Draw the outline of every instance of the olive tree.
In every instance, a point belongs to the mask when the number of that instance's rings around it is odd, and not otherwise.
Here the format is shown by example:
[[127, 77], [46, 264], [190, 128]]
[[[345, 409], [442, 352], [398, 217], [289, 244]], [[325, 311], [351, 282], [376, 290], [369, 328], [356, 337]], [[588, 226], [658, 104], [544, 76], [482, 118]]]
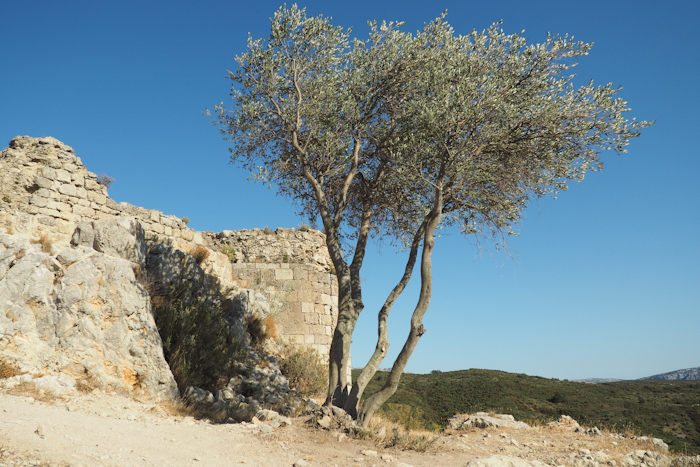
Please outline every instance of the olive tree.
[[[624, 152], [628, 142], [650, 123], [626, 119], [627, 103], [616, 96], [620, 88], [589, 85], [576, 87], [569, 71], [591, 46], [568, 37], [548, 36], [542, 44], [529, 44], [521, 34], [506, 35], [497, 23], [485, 31], [457, 36], [442, 15], [414, 34], [401, 31], [402, 23], [371, 23], [367, 40], [350, 39], [351, 30], [333, 26], [329, 18], [311, 17], [295, 5], [278, 9], [271, 21], [271, 33], [267, 40], [249, 38], [247, 51], [236, 57], [237, 67], [231, 72], [233, 106], [216, 105], [214, 121], [231, 145], [231, 159], [294, 201], [303, 215], [322, 221], [327, 248], [339, 281], [338, 322], [333, 334], [329, 362], [329, 387], [326, 403], [342, 407], [364, 424], [396, 390], [402, 373], [424, 330], [422, 322], [432, 295], [431, 259], [437, 228], [454, 228], [467, 235], [487, 238], [502, 246], [531, 199], [564, 191], [569, 181], [583, 180], [585, 172], [602, 168], [599, 155], [604, 149]], [[353, 385], [348, 379], [351, 337], [363, 307], [360, 274], [367, 244], [371, 237], [393, 239], [406, 246], [407, 258], [404, 270], [378, 313], [378, 337], [374, 353]], [[382, 389], [364, 398], [364, 390], [384, 358], [389, 346], [387, 319], [392, 306], [410, 280], [417, 262], [420, 270], [420, 291], [411, 320], [410, 332]]]

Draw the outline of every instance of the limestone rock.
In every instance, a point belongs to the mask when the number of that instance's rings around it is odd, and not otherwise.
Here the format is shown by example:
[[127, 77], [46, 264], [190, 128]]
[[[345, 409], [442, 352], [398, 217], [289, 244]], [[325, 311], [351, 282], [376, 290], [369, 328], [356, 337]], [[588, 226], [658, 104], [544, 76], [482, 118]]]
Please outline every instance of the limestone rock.
[[477, 412], [476, 414], [468, 416], [464, 415], [455, 416], [447, 421], [451, 429], [456, 430], [470, 428], [484, 428], [495, 427], [497, 428], [506, 427], [518, 429], [530, 429], [531, 427], [524, 422], [516, 421], [512, 415], [502, 414], [496, 414], [492, 416], [485, 412]]
[[682, 456], [674, 459], [673, 463], [673, 467], [700, 467], [700, 455], [695, 456]]
[[485, 458], [475, 459], [466, 464], [467, 467], [546, 467], [548, 464], [534, 460], [528, 460], [516, 457], [498, 455]]
[[622, 467], [671, 467], [671, 459], [661, 454], [650, 451], [636, 450], [623, 457], [621, 463]]
[[[162, 351], [162, 344], [151, 313], [148, 295], [135, 278], [132, 263], [124, 259], [109, 256], [81, 246], [54, 256], [43, 251], [41, 246], [15, 236], [0, 234], [0, 356], [16, 363], [25, 371], [37, 376], [61, 372], [86, 385], [117, 390], [126, 390], [159, 400], [178, 397], [177, 388]], [[39, 387], [50, 392], [62, 392], [61, 385], [68, 390], [74, 385], [36, 378]]]
[[139, 222], [135, 218], [125, 217], [123, 218], [108, 218], [90, 222], [83, 222], [78, 224], [71, 239], [71, 244], [75, 246], [86, 246], [104, 254], [124, 259], [139, 264], [145, 263], [146, 253], [145, 233]]

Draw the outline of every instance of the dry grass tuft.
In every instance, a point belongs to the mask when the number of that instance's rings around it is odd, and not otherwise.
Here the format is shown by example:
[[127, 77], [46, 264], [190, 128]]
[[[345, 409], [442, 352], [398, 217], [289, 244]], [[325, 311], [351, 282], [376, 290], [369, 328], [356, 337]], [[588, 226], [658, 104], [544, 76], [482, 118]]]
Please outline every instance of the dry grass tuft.
[[390, 448], [395, 448], [404, 451], [408, 450], [419, 452], [436, 452], [438, 448], [437, 442], [441, 437], [435, 433], [422, 430], [409, 430], [385, 420], [379, 416], [376, 415], [371, 419], [367, 429], [356, 432], [355, 437], [362, 438], [372, 439], [378, 447], [385, 449]]
[[273, 315], [269, 315], [263, 320], [263, 324], [265, 328], [265, 332], [268, 337], [274, 340], [279, 340], [279, 333], [276, 327], [275, 319], [271, 316]]
[[39, 238], [31, 241], [34, 244], [42, 244], [42, 251], [47, 253], [51, 253], [53, 245], [53, 241], [50, 234], [47, 231], [41, 232]]
[[6, 379], [11, 377], [18, 376], [24, 374], [17, 365], [5, 359], [0, 359], [0, 379]]
[[196, 262], [201, 266], [203, 262], [207, 260], [210, 256], [210, 252], [207, 248], [202, 245], [197, 245], [192, 254]]

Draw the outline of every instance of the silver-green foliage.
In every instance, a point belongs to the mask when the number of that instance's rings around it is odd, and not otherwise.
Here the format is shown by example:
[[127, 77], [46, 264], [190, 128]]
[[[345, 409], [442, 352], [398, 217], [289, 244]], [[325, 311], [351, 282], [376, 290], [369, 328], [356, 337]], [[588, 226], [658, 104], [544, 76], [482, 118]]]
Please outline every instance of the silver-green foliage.
[[[611, 84], [576, 86], [571, 71], [579, 57], [588, 54], [591, 45], [566, 36], [549, 36], [541, 44], [530, 44], [520, 33], [507, 35], [497, 23], [484, 31], [458, 36], [442, 15], [414, 34], [401, 30], [402, 23], [371, 22], [367, 40], [350, 39], [350, 31], [332, 25], [329, 18], [309, 16], [295, 5], [278, 9], [271, 21], [271, 33], [267, 40], [249, 38], [247, 51], [236, 58], [237, 66], [231, 73], [233, 106], [228, 110], [223, 104], [216, 107], [215, 121], [224, 137], [231, 141], [231, 158], [296, 202], [304, 215], [322, 218], [328, 249], [339, 280], [339, 320], [331, 350], [329, 401], [343, 406], [366, 422], [375, 409], [356, 412], [364, 387], [385, 355], [388, 342], [385, 317], [410, 278], [420, 249], [421, 294], [412, 319], [412, 330], [380, 400], [393, 390], [407, 359], [423, 331], [421, 321], [431, 295], [431, 255], [435, 229], [455, 225], [464, 233], [489, 237], [501, 246], [530, 200], [566, 189], [569, 180], [582, 180], [587, 171], [601, 169], [600, 152], [607, 149], [624, 153], [626, 145], [649, 123], [626, 119], [627, 103], [618, 97], [619, 89]], [[395, 238], [410, 249], [406, 269], [379, 314], [379, 339], [376, 352], [352, 389], [343, 377], [349, 361], [349, 340], [362, 307], [360, 272], [368, 236]]]

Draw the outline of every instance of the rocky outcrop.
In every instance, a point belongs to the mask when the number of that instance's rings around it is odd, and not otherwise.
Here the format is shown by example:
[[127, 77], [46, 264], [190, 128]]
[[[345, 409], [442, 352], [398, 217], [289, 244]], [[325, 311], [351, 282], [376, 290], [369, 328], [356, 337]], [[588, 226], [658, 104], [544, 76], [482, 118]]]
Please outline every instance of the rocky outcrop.
[[661, 454], [652, 451], [636, 450], [623, 457], [621, 463], [622, 467], [670, 467], [672, 463], [670, 458]]
[[[299, 229], [256, 229], [216, 233], [195, 231], [186, 226], [186, 219], [112, 200], [108, 195], [104, 178], [88, 171], [71, 147], [54, 138], [35, 138], [18, 135], [10, 143], [8, 148], [0, 152], [0, 232], [34, 241], [43, 235], [49, 236], [53, 254], [72, 245], [78, 245], [111, 255], [123, 257], [142, 267], [147, 266], [157, 273], [162, 281], [172, 283], [175, 277], [169, 273], [175, 271], [179, 282], [184, 274], [199, 285], [210, 287], [201, 281], [217, 284], [222, 305], [235, 316], [254, 315], [261, 319], [273, 315], [279, 337], [294, 345], [313, 347], [324, 359], [328, 356], [332, 331], [337, 319], [337, 284], [325, 246], [323, 233], [303, 226]], [[144, 259], [145, 251], [114, 240], [116, 234], [128, 243], [131, 237], [122, 235], [124, 229], [135, 236], [163, 246]], [[133, 219], [109, 224], [95, 223], [104, 219]], [[103, 238], [111, 238], [110, 244], [116, 251], [105, 251]], [[195, 263], [192, 259], [197, 251], [203, 254]], [[125, 250], [135, 256], [125, 258]]]
[[646, 379], [669, 380], [700, 380], [700, 367], [693, 368], [689, 368], [651, 376], [639, 379]]
[[525, 423], [520, 421], [516, 421], [512, 415], [506, 414], [498, 414], [490, 415], [485, 412], [478, 412], [473, 415], [458, 415], [448, 420], [448, 424], [451, 429], [456, 430], [472, 428], [488, 428], [493, 427], [497, 428], [506, 427], [518, 429], [530, 429], [531, 427]]
[[143, 247], [136, 221], [128, 220], [109, 222], [104, 227], [107, 231], [118, 232], [131, 228], [137, 235], [130, 236], [133, 249], [123, 249], [125, 237], [115, 234], [113, 244], [103, 238], [100, 252], [79, 242], [76, 246], [62, 248], [54, 252], [49, 238], [35, 244], [24, 238], [0, 233], [0, 358], [15, 362], [25, 374], [4, 382], [11, 385], [22, 382], [58, 393], [72, 392], [78, 386], [125, 391], [157, 400], [177, 397], [177, 387], [163, 355], [162, 345], [150, 308], [149, 296], [135, 277], [136, 263], [131, 261]]

